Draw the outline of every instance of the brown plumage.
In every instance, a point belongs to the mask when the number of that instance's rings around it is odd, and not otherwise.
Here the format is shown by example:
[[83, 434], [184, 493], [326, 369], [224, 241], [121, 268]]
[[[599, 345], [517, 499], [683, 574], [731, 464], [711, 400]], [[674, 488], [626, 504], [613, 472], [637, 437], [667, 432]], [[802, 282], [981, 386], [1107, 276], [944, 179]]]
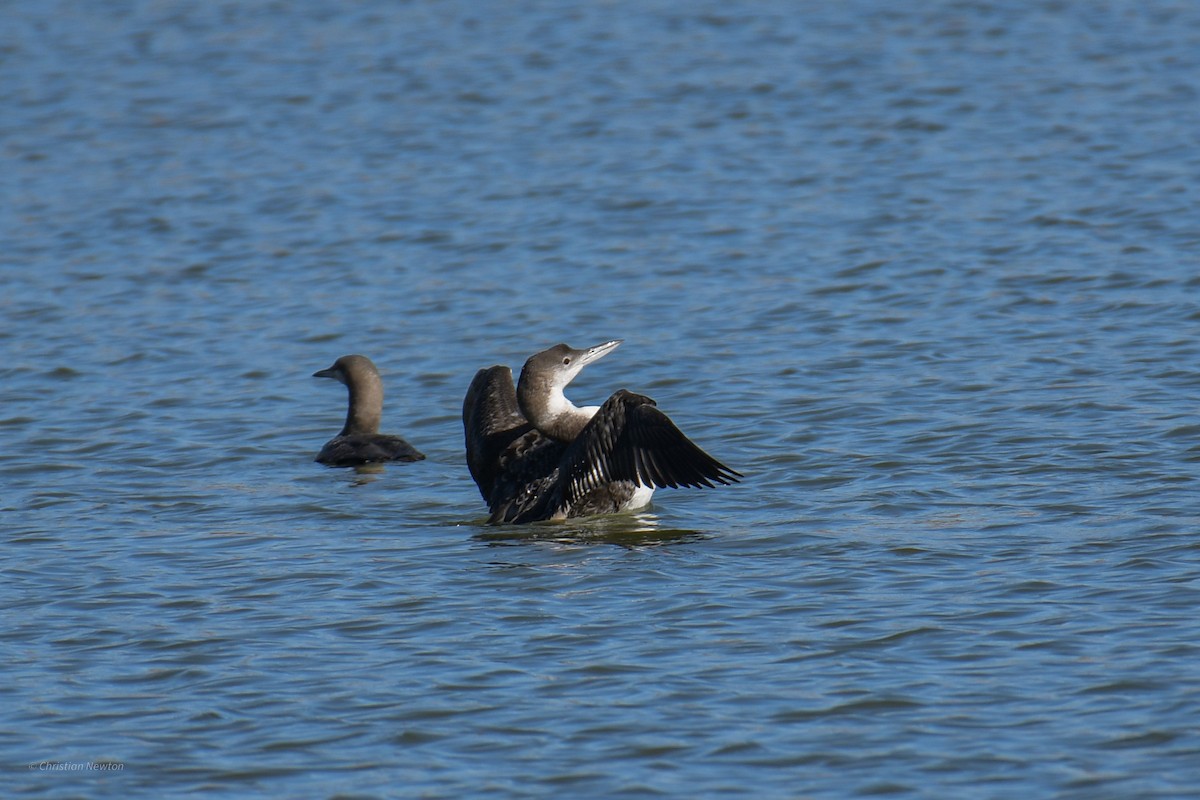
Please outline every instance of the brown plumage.
[[349, 403], [345, 425], [338, 435], [325, 444], [315, 460], [328, 466], [341, 467], [389, 461], [417, 461], [426, 458], [402, 437], [377, 433], [381, 422], [383, 399], [383, 384], [377, 369], [370, 359], [361, 355], [346, 355], [339, 358], [328, 368], [315, 372], [312, 377], [332, 378], [347, 386], [349, 393]]

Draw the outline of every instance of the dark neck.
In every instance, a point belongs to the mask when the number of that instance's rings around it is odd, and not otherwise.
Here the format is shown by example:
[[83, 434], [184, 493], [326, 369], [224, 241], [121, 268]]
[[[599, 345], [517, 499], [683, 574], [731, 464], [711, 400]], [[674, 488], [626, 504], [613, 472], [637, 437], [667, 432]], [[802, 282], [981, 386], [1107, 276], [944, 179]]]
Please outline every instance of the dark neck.
[[590, 420], [590, 416], [577, 407], [572, 406], [570, 410], [559, 414], [545, 421], [541, 424], [534, 423], [539, 430], [546, 435], [556, 440], [567, 443], [574, 441], [579, 435]]
[[346, 421], [341, 435], [362, 434], [372, 434], [378, 432], [381, 420], [383, 400], [383, 387], [379, 376], [374, 374], [356, 374], [348, 385], [349, 393], [349, 406]]
[[528, 421], [542, 433], [557, 441], [570, 442], [576, 438], [590, 420], [590, 414], [574, 405], [548, 380], [530, 376], [523, 370], [518, 383], [518, 403], [522, 412]]

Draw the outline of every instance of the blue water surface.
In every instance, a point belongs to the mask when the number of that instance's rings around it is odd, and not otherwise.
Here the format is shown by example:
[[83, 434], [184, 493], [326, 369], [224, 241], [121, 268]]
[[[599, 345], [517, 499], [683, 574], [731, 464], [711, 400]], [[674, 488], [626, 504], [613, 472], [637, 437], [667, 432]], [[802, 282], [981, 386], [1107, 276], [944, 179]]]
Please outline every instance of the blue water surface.
[[[0, 768], [9, 797], [641, 797], [1184, 798], [1200, 787], [1200, 515], [1197, 511], [1200, 271], [1200, 6], [1189, 2], [622, 2], [27, 2], [0, 10], [0, 604]], [[620, 386], [648, 394], [699, 444], [747, 478], [712, 491], [660, 491], [644, 514], [495, 529], [464, 464], [460, 404], [474, 371], [562, 342], [584, 346], [618, 337], [626, 343], [571, 385], [574, 402], [595, 405]], [[343, 422], [345, 391], [310, 375], [346, 352], [370, 355], [385, 375], [385, 430], [407, 436], [429, 459], [370, 471], [323, 469], [311, 459]]]

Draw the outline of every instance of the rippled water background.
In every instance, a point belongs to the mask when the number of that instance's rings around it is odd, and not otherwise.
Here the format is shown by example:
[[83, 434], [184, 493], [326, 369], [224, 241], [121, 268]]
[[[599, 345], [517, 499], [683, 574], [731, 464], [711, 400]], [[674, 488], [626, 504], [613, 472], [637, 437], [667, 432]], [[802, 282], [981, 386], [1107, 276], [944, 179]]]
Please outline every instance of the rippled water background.
[[[0, 8], [0, 354], [0, 526], [3, 530], [0, 737], [5, 794], [36, 797], [331, 796], [1183, 797], [1200, 787], [1200, 539], [1196, 473], [1200, 459], [1200, 6], [1190, 2], [636, 2], [81, 3], [16, 1]], [[645, 515], [493, 530], [463, 463], [459, 406], [473, 372], [564, 340], [579, 347], [619, 336], [627, 344], [576, 381], [573, 399], [594, 404], [620, 385], [650, 394], [703, 446], [748, 476], [744, 484], [709, 492], [660, 492]], [[430, 459], [362, 475], [311, 463], [345, 413], [342, 388], [308, 376], [349, 351], [370, 354], [386, 376], [385, 430], [407, 435]]]

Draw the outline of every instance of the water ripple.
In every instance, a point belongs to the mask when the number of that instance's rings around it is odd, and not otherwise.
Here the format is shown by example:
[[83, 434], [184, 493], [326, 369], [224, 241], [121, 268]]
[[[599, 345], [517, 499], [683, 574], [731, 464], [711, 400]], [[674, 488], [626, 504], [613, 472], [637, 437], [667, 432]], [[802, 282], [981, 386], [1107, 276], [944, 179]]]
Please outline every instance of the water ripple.
[[[0, 39], [6, 198], [0, 424], [7, 666], [0, 731], [16, 797], [211, 795], [710, 795], [813, 796], [1185, 796], [1199, 781], [1195, 609], [1200, 576], [1194, 504], [1198, 215], [1194, 211], [1200, 19], [1188, 4], [940, 4], [903, 9], [866, 0], [803, 10], [773, 1], [743, 9], [653, 2], [592, 7], [516, 4], [492, 15], [461, 3], [255, 6], [13, 3]], [[748, 478], [712, 492], [659, 492], [645, 515], [493, 529], [462, 463], [461, 394], [479, 366], [520, 363], [538, 346], [620, 337], [628, 344], [573, 383], [572, 399], [593, 404], [620, 386], [649, 393], [698, 442]], [[312, 385], [311, 372], [346, 352], [367, 352], [385, 373], [387, 422], [427, 452], [427, 462], [354, 472], [311, 462], [344, 411]]]

